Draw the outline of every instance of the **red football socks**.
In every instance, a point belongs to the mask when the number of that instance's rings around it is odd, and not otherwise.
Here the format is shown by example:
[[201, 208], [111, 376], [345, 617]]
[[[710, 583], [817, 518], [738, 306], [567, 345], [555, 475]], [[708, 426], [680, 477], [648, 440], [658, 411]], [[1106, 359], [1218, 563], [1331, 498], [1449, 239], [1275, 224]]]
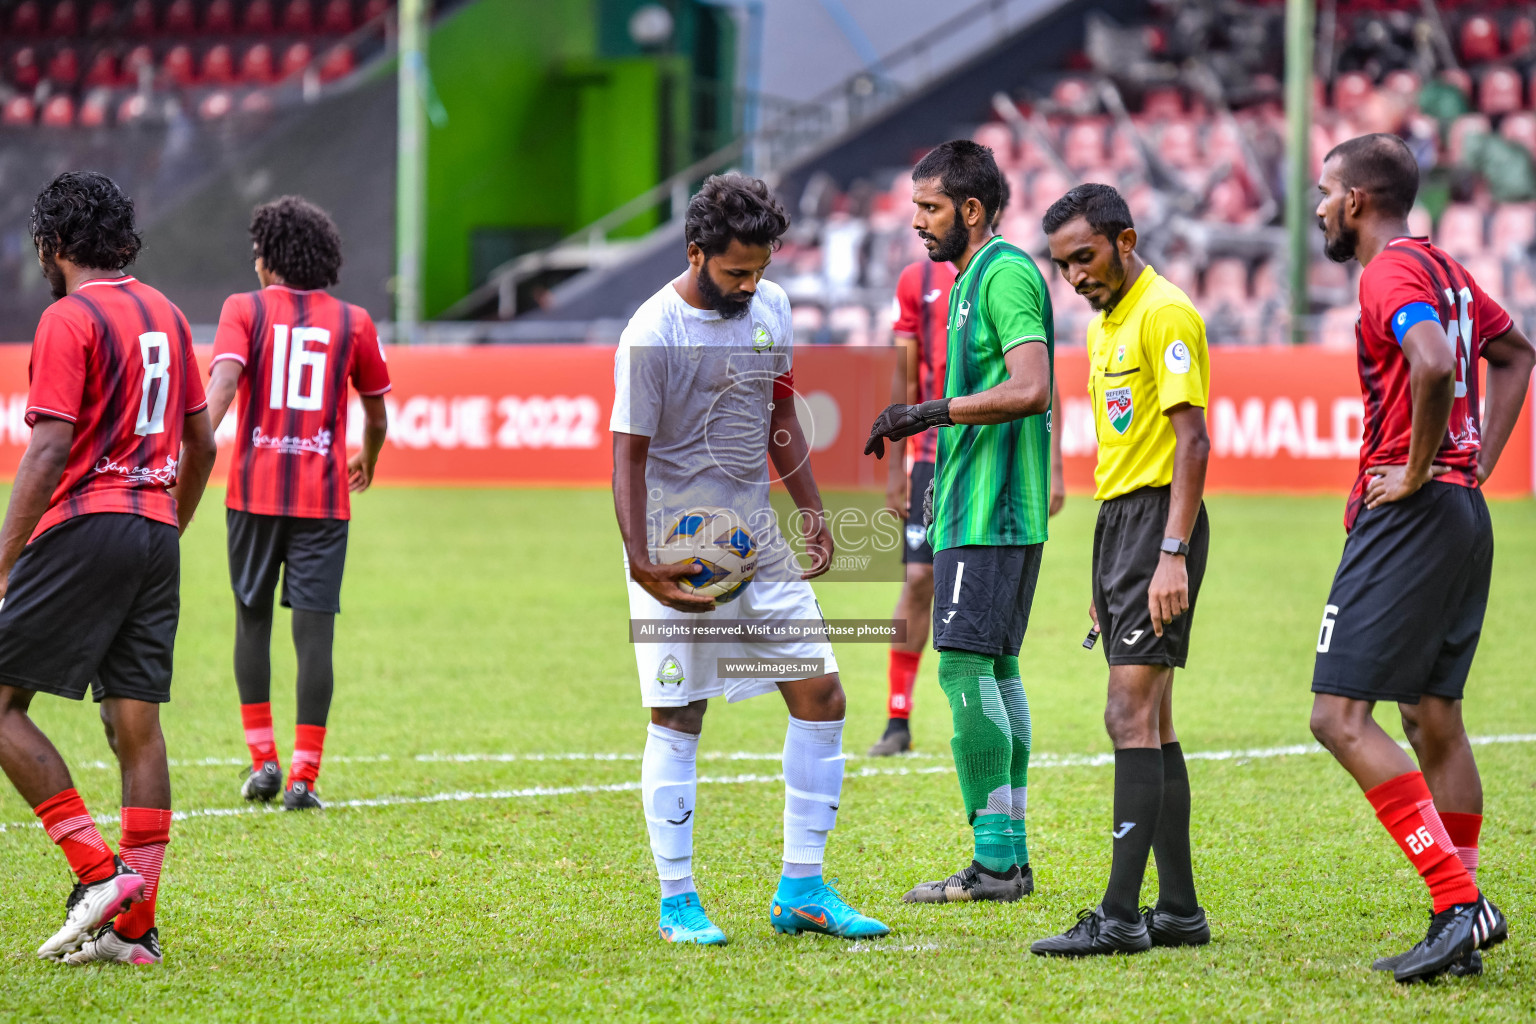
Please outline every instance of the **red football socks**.
[[60, 847], [80, 882], [89, 885], [112, 876], [115, 871], [113, 856], [76, 790], [70, 787], [33, 808], [50, 838]]
[[123, 807], [121, 825], [120, 855], [123, 862], [145, 879], [144, 899], [117, 917], [114, 927], [119, 934], [127, 938], [141, 938], [155, 923], [155, 908], [159, 881], [173, 813], [166, 809]]
[[289, 784], [295, 781], [304, 781], [313, 784], [318, 777], [326, 732], [326, 727], [298, 724], [295, 733], [295, 740]]
[[1452, 812], [1441, 812], [1441, 817], [1451, 842], [1455, 844], [1458, 857], [1475, 885], [1478, 865], [1478, 846], [1483, 816], [1479, 814]]
[[896, 719], [908, 719], [910, 715], [915, 679], [918, 669], [921, 653], [904, 651], [892, 649], [889, 653], [889, 663], [888, 678], [889, 682], [888, 717]]
[[260, 772], [264, 763], [270, 761], [279, 762], [274, 735], [270, 702], [241, 704], [241, 713], [246, 741], [252, 760], [253, 770]]
[[1470, 903], [1478, 899], [1478, 890], [1465, 868], [1435, 806], [1422, 773], [1415, 771], [1398, 776], [1367, 791], [1365, 795], [1375, 809], [1378, 818], [1402, 849], [1430, 889], [1434, 912], [1438, 913], [1455, 904]]

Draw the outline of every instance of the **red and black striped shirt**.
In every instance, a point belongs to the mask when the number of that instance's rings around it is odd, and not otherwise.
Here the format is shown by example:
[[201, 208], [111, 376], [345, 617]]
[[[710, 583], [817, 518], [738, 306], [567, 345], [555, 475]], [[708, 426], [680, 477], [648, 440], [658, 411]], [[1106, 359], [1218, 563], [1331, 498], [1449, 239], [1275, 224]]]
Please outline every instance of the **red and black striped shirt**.
[[235, 360], [242, 365], [236, 445], [228, 482], [227, 507], [257, 514], [309, 518], [348, 519], [350, 515], [346, 454], [349, 379], [362, 396], [379, 396], [389, 391], [391, 386], [376, 328], [366, 311], [320, 290], [297, 290], [274, 284], [259, 291], [229, 296], [221, 312], [212, 361]]
[[[896, 288], [896, 318], [892, 330], [916, 337], [918, 353], [918, 399], [919, 403], [943, 397], [948, 338], [947, 331], [950, 291], [956, 277], [953, 264], [923, 259], [908, 265], [901, 273]], [[911, 439], [914, 460], [933, 462], [936, 457], [937, 431], [928, 430]]]
[[47, 509], [32, 538], [75, 516], [96, 513], [130, 513], [176, 526], [178, 508], [169, 490], [176, 482], [185, 416], [201, 411], [207, 404], [187, 322], [181, 311], [157, 290], [129, 276], [89, 281], [42, 313], [33, 344], [29, 370], [30, 384], [26, 421], [30, 427], [42, 416], [76, 424], [67, 463]]
[[1406, 464], [1412, 433], [1412, 407], [1409, 366], [1393, 327], [1392, 320], [1409, 304], [1427, 303], [1437, 310], [1455, 359], [1455, 395], [1448, 429], [1433, 462], [1451, 469], [1438, 480], [1476, 488], [1476, 470], [1480, 444], [1479, 360], [1486, 342], [1507, 332], [1513, 324], [1508, 312], [1486, 294], [1461, 264], [1423, 238], [1393, 239], [1363, 270], [1360, 281], [1361, 314], [1357, 324], [1358, 368], [1364, 402], [1364, 433], [1357, 479], [1347, 504], [1345, 526], [1351, 528], [1362, 506], [1371, 466]]

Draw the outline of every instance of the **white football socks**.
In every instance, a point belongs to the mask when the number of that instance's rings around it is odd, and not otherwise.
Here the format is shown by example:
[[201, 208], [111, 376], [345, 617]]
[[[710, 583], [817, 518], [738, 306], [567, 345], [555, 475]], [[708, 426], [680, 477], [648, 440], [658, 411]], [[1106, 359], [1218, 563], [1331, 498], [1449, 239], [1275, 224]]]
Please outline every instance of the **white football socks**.
[[820, 875], [828, 834], [835, 825], [844, 774], [845, 758], [842, 749], [843, 722], [809, 722], [789, 716], [783, 752], [783, 771], [785, 780], [784, 839], [784, 875], [790, 878]]
[[691, 871], [693, 826], [697, 783], [696, 759], [699, 737], [650, 723], [642, 764], [642, 788], [645, 813], [652, 851], [660, 882], [662, 899], [696, 890]]

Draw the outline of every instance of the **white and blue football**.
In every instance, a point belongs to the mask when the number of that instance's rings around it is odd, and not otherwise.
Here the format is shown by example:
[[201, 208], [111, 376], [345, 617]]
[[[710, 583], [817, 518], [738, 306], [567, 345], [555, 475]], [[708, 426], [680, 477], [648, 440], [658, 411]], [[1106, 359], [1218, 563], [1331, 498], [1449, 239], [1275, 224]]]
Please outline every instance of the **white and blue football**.
[[673, 522], [661, 546], [657, 560], [665, 564], [692, 562], [702, 567], [698, 574], [678, 581], [685, 591], [711, 597], [718, 606], [736, 598], [754, 575], [757, 562], [755, 543], [742, 518], [730, 509], [706, 506], [687, 510]]

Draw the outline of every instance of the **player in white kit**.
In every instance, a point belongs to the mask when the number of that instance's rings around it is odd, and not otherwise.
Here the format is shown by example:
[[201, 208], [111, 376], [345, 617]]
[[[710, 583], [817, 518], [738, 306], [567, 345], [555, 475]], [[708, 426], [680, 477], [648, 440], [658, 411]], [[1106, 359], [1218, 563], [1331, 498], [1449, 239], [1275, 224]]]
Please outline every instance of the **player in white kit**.
[[[652, 710], [642, 769], [644, 809], [661, 886], [660, 933], [668, 941], [723, 945], [727, 938], [702, 909], [692, 876], [692, 834], [696, 816], [696, 752], [708, 699], [722, 696], [732, 702], [778, 690], [790, 711], [783, 755], [785, 786], [783, 873], [769, 907], [770, 924], [781, 933], [812, 931], [850, 938], [884, 936], [887, 926], [854, 910], [821, 878], [824, 848], [838, 811], [844, 771], [842, 740], [845, 700], [831, 646], [823, 637], [700, 643], [674, 633], [745, 622], [765, 626], [823, 620], [808, 580], [828, 570], [833, 546], [793, 401], [791, 309], [782, 288], [761, 279], [789, 219], [764, 182], [738, 174], [710, 177], [688, 206], [685, 222], [689, 268], [639, 307], [622, 335], [615, 361], [614, 495], [628, 569], [631, 624], [644, 705]], [[678, 585], [694, 567], [656, 562], [656, 548], [682, 512], [702, 507], [731, 508], [750, 529], [758, 554], [756, 574], [733, 601], [719, 605]], [[769, 500], [769, 459], [803, 518], [807, 565], [794, 555], [774, 521]], [[783, 662], [782, 671], [746, 678], [721, 678], [724, 659]], [[657, 626], [670, 635], [651, 643]]]

